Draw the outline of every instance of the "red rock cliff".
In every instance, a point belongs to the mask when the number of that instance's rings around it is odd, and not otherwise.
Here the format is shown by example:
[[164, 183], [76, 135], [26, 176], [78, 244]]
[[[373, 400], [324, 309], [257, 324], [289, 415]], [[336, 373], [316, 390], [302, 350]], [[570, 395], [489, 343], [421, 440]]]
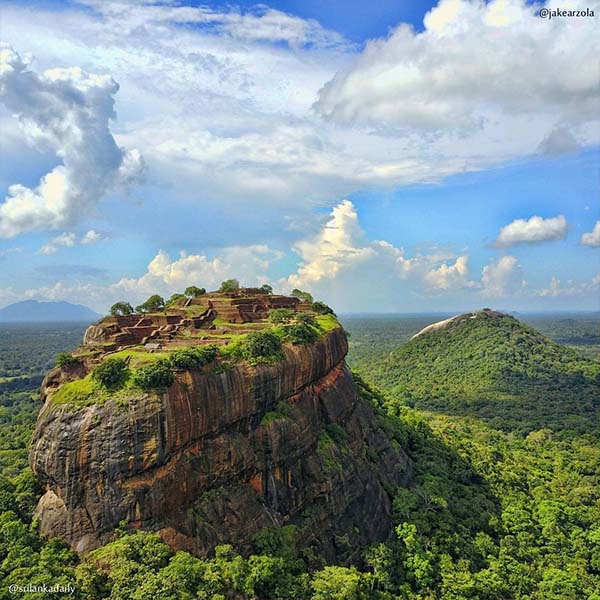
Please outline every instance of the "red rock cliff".
[[388, 537], [391, 525], [391, 490], [409, 481], [409, 462], [403, 450], [389, 440], [379, 427], [370, 405], [361, 400], [346, 364], [347, 340], [341, 327], [324, 335], [318, 342], [305, 346], [285, 346], [285, 359], [276, 364], [252, 367], [244, 363], [219, 373], [185, 372], [178, 375], [175, 384], [162, 395], [142, 395], [123, 406], [111, 402], [79, 408], [53, 404], [49, 396], [38, 420], [30, 455], [31, 468], [48, 484], [37, 510], [43, 534], [65, 538], [78, 551], [87, 551], [108, 541], [116, 526], [124, 520], [134, 527], [157, 530], [170, 545], [204, 556], [218, 543], [231, 543], [242, 551], [249, 551], [253, 534], [262, 528], [294, 523], [300, 527], [306, 544], [314, 544], [329, 560], [354, 560], [365, 545]]

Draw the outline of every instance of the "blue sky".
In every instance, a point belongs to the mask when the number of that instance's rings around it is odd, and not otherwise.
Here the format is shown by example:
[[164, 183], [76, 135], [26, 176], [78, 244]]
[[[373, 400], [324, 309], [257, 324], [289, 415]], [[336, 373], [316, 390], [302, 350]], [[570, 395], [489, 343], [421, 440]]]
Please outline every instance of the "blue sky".
[[103, 311], [119, 298], [137, 302], [156, 290], [167, 296], [192, 283], [211, 288], [232, 275], [249, 284], [269, 282], [282, 292], [304, 287], [342, 311], [394, 312], [424, 310], [462, 310], [486, 306], [522, 310], [600, 309], [600, 207], [598, 201], [599, 89], [593, 66], [600, 49], [594, 21], [544, 20], [535, 16], [535, 7], [518, 0], [375, 3], [291, 1], [268, 4], [76, 0], [38, 2], [2, 2], [4, 46], [0, 48], [0, 127], [3, 133], [0, 186], [0, 306], [24, 298], [73, 300]]

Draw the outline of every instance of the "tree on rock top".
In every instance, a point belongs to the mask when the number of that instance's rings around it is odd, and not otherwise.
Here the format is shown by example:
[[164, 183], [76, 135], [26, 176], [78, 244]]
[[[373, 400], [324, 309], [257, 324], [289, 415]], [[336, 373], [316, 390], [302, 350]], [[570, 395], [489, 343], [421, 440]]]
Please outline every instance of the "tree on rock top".
[[309, 293], [296, 288], [291, 291], [290, 295], [299, 299], [303, 301], [309, 302], [312, 303], [313, 301], [313, 296]]
[[230, 279], [223, 281], [219, 289], [220, 292], [227, 293], [234, 293], [238, 292], [240, 288], [240, 282], [236, 279]]
[[126, 316], [130, 315], [134, 313], [134, 309], [130, 303], [123, 301], [119, 301], [112, 305], [110, 309], [110, 315], [115, 316]]
[[136, 312], [147, 313], [160, 311], [165, 308], [165, 303], [164, 298], [157, 294], [154, 294], [148, 298], [145, 302], [141, 304], [136, 307]]
[[259, 289], [261, 292], [261, 293], [269, 295], [273, 293], [273, 288], [272, 286], [267, 284], [262, 284]]
[[202, 295], [206, 293], [206, 289], [195, 286], [190, 286], [185, 289], [185, 290], [183, 295], [188, 298], [194, 298]]

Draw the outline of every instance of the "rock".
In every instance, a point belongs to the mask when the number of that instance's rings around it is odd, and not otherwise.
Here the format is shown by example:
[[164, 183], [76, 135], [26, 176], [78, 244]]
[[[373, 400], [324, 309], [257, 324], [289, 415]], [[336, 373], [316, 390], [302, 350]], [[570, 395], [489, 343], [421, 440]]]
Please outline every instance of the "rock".
[[344, 360], [348, 343], [341, 327], [327, 333], [313, 345], [284, 346], [284, 359], [273, 365], [252, 366], [242, 363], [218, 373], [187, 371], [177, 374], [176, 382], [162, 395], [144, 394], [132, 398], [125, 406], [111, 402], [81, 408], [52, 404], [50, 397], [39, 418], [31, 446], [30, 463], [35, 473], [45, 481], [48, 489], [37, 508], [43, 534], [63, 538], [81, 553], [107, 542], [121, 521], [127, 521], [132, 527], [158, 531], [168, 544], [204, 557], [218, 544], [229, 543], [247, 555], [252, 549], [252, 538], [261, 528], [292, 524], [302, 529], [303, 544], [313, 544], [328, 561], [349, 562], [358, 560], [365, 546], [387, 538], [391, 531], [391, 493], [399, 486], [409, 484], [411, 471], [408, 455], [381, 430], [370, 405], [361, 399]]

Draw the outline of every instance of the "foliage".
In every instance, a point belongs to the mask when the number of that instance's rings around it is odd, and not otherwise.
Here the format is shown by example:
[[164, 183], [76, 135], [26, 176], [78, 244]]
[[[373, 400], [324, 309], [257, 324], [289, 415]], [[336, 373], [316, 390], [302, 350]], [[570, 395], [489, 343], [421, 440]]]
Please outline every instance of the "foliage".
[[264, 294], [269, 294], [267, 295], [273, 294], [273, 288], [271, 285], [267, 284], [264, 284], [260, 286], [259, 290]]
[[124, 386], [130, 375], [130, 371], [125, 360], [118, 358], [107, 358], [93, 369], [92, 374], [92, 379], [104, 387], [109, 390], [116, 390]]
[[184, 296], [188, 298], [193, 298], [198, 297], [205, 294], [206, 293], [206, 289], [195, 286], [189, 286], [185, 289], [184, 294]]
[[80, 364], [81, 360], [69, 353], [59, 353], [56, 358], [56, 366], [61, 367], [68, 367]]
[[281, 328], [281, 334], [283, 341], [290, 342], [293, 344], [303, 344], [314, 343], [320, 336], [319, 332], [313, 327], [304, 323], [286, 325]]
[[170, 356], [171, 365], [176, 369], [185, 370], [199, 369], [215, 360], [218, 353], [218, 348], [213, 345], [208, 346], [197, 346], [175, 350]]
[[257, 364], [261, 362], [272, 362], [281, 359], [281, 340], [276, 334], [270, 331], [251, 332], [243, 339], [241, 350], [243, 358], [247, 360], [253, 364]]
[[304, 313], [300, 312], [295, 314], [295, 319], [298, 323], [306, 325], [313, 327], [318, 328], [320, 327], [316, 320], [314, 316], [308, 313]]
[[229, 279], [222, 282], [219, 291], [225, 293], [234, 293], [238, 292], [240, 288], [240, 282], [236, 279]]
[[326, 304], [320, 301], [315, 301], [317, 302], [313, 302], [311, 307], [313, 311], [319, 314], [325, 315], [329, 314], [333, 315], [335, 314], [332, 308], [331, 308]]
[[153, 390], [158, 390], [170, 387], [174, 382], [175, 378], [173, 373], [171, 360], [161, 358], [157, 360], [142, 366], [135, 371], [133, 375], [133, 384], [146, 391]]
[[[156, 534], [121, 531], [119, 538], [82, 559], [57, 540], [42, 540], [31, 517], [42, 488], [27, 465], [27, 448], [40, 404], [33, 388], [23, 392], [0, 391], [0, 589], [5, 591], [11, 583], [75, 584], [74, 599], [204, 599], [283, 600], [367, 599], [380, 600], [446, 600], [519, 598], [525, 600], [597, 599], [600, 580], [600, 450], [594, 403], [571, 407], [566, 390], [572, 383], [573, 403], [581, 399], [581, 390], [592, 384], [595, 366], [550, 344], [543, 348], [530, 339], [536, 362], [541, 358], [541, 373], [530, 365], [538, 379], [553, 369], [563, 375], [563, 386], [547, 386], [542, 400], [514, 427], [512, 413], [540, 388], [519, 382], [520, 394], [507, 398], [506, 391], [492, 403], [470, 404], [468, 415], [458, 409], [452, 397], [439, 398], [432, 413], [406, 406], [424, 401], [415, 395], [408, 399], [393, 370], [380, 370], [390, 349], [386, 338], [344, 322], [353, 334], [351, 360], [362, 372], [356, 379], [362, 400], [374, 406], [380, 428], [410, 455], [414, 477], [412, 486], [392, 490], [395, 526], [392, 539], [365, 550], [362, 567], [325, 565], [312, 572], [302, 552], [303, 531], [290, 526], [262, 530], [253, 538], [254, 552], [245, 559], [228, 546], [219, 546], [212, 557], [203, 560], [169, 549]], [[13, 377], [36, 375], [53, 364], [55, 355], [75, 345], [66, 325], [61, 335], [42, 327], [34, 334], [24, 327], [19, 335], [0, 329], [0, 365]], [[324, 427], [319, 444], [334, 468], [346, 441], [345, 429], [331, 425]], [[426, 366], [415, 362], [415, 375], [424, 387], [426, 368], [436, 374], [436, 361], [444, 361], [446, 354], [458, 352], [452, 343], [432, 351], [424, 345]], [[482, 381], [450, 371], [445, 385], [456, 390], [469, 381], [484, 388], [495, 372], [482, 369]], [[502, 360], [494, 349], [501, 339], [488, 330], [490, 363]], [[416, 321], [411, 317], [412, 326], [383, 319], [382, 331], [411, 329]], [[588, 418], [572, 430], [572, 412]], [[580, 384], [569, 375], [580, 370], [588, 383]], [[385, 391], [381, 393], [366, 382], [376, 378]], [[285, 416], [287, 408], [278, 404], [274, 412]]]
[[177, 304], [178, 303], [187, 297], [183, 294], [179, 293], [175, 293], [171, 295], [171, 297], [166, 301], [165, 305], [166, 307], [170, 307]]
[[[411, 406], [429, 410], [446, 411], [455, 414], [476, 414], [495, 426], [524, 433], [546, 427], [556, 430], [587, 431], [591, 417], [595, 427], [600, 427], [600, 364], [585, 358], [575, 351], [555, 343], [528, 326], [507, 315], [499, 316], [483, 312], [475, 318], [464, 317], [449, 329], [420, 335], [386, 356], [368, 362], [369, 380], [389, 394]], [[540, 402], [547, 406], [545, 411], [540, 410]]]
[[295, 297], [301, 300], [306, 302], [313, 303], [313, 296], [309, 293], [295, 288], [290, 292], [290, 296]]
[[134, 310], [131, 304], [125, 301], [119, 301], [112, 305], [109, 311], [111, 316], [125, 316], [133, 314]]
[[287, 308], [275, 308], [270, 311], [268, 318], [269, 322], [276, 324], [286, 323], [292, 320], [294, 317], [295, 312], [291, 309]]
[[156, 312], [164, 310], [165, 306], [165, 302], [163, 297], [157, 294], [153, 294], [143, 303], [136, 307], [136, 312], [143, 313], [147, 313]]

